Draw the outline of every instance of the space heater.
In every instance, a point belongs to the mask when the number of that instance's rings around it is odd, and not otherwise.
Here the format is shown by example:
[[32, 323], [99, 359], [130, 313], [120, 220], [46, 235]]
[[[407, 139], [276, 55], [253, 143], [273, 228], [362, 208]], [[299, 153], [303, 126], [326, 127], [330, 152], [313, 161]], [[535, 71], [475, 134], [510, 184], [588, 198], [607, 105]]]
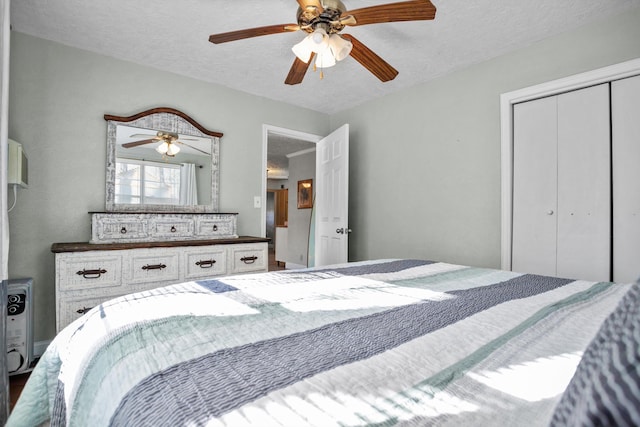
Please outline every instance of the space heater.
[[14, 375], [22, 373], [29, 370], [33, 357], [33, 314], [32, 293], [33, 279], [29, 278], [27, 279], [12, 279], [8, 280], [7, 294], [7, 322], [6, 331], [7, 365], [9, 375]]

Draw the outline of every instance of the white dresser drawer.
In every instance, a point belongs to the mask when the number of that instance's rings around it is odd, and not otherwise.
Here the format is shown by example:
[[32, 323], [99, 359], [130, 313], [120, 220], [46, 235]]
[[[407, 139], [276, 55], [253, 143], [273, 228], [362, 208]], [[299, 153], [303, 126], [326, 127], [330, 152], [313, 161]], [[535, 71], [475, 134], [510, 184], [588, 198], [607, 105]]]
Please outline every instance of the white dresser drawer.
[[256, 244], [242, 245], [235, 245], [230, 247], [230, 264], [228, 274], [234, 274], [252, 272], [267, 271], [268, 265], [268, 252], [266, 243], [254, 243]]
[[59, 291], [66, 291], [81, 290], [89, 287], [93, 288], [116, 287], [121, 286], [121, 266], [122, 258], [119, 252], [98, 252], [100, 253], [64, 254], [57, 258], [56, 269]]
[[220, 215], [217, 217], [213, 217], [210, 215], [196, 218], [196, 222], [195, 235], [198, 237], [221, 238], [233, 238], [237, 237], [236, 232], [236, 216]]
[[57, 331], [59, 331], [63, 328], [83, 315], [91, 309], [110, 299], [120, 296], [122, 295], [118, 293], [95, 296], [81, 296], [84, 294], [78, 294], [74, 296], [71, 294], [64, 298], [59, 298], [56, 311], [57, 325]]
[[195, 250], [191, 249], [184, 252], [185, 262], [185, 280], [192, 280], [222, 275], [226, 274], [227, 270], [226, 265], [227, 252], [224, 245], [208, 247]]
[[194, 219], [164, 218], [156, 219], [150, 220], [149, 225], [149, 234], [151, 238], [166, 239], [171, 239], [188, 237], [192, 237], [194, 234]]
[[139, 284], [150, 283], [160, 287], [165, 282], [178, 282], [180, 278], [180, 261], [179, 252], [173, 248], [163, 249], [152, 249], [132, 251], [127, 258], [123, 260], [124, 269], [123, 272], [123, 285], [133, 287]]
[[135, 241], [147, 239], [149, 234], [148, 231], [148, 224], [144, 221], [139, 221], [133, 218], [109, 218], [102, 221], [96, 228], [95, 234], [98, 236], [97, 241], [109, 241], [113, 242], [124, 241]]

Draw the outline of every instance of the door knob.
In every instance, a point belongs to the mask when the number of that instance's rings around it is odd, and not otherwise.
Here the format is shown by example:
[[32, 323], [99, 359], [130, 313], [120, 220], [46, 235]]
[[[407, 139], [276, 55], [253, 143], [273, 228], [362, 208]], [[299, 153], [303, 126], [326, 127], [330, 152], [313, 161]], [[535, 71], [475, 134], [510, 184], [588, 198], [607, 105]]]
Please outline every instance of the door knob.
[[336, 229], [336, 233], [339, 234], [344, 234], [344, 228], [338, 228], [340, 229]]
[[553, 215], [554, 213], [554, 211], [553, 210], [549, 210], [548, 212], [547, 210], [547, 215]]

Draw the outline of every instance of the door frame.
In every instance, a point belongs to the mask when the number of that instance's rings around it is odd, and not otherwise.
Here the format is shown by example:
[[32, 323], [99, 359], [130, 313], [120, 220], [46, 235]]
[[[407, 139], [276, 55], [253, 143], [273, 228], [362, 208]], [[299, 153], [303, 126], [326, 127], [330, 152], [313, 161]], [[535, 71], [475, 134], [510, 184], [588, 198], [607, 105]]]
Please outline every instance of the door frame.
[[262, 150], [262, 184], [261, 197], [263, 202], [261, 204], [261, 237], [266, 237], [266, 203], [267, 181], [267, 152], [269, 135], [279, 135], [304, 141], [315, 143], [319, 142], [324, 137], [319, 135], [299, 131], [267, 124], [263, 124], [262, 135], [263, 135]]
[[510, 92], [500, 94], [501, 145], [501, 270], [511, 270], [512, 236], [513, 170], [513, 105], [519, 103], [554, 95], [595, 85], [634, 76], [640, 74], [640, 59], [632, 60], [563, 78]]

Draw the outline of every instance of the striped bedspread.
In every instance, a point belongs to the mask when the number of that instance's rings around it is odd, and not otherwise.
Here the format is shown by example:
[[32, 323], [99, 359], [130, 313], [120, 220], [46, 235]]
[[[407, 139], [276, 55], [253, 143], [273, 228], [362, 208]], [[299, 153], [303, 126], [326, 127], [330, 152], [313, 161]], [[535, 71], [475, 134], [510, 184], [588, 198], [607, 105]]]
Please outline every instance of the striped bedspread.
[[9, 420], [8, 426], [33, 426], [48, 422], [54, 426], [283, 426], [528, 425], [547, 425], [588, 344], [631, 286], [562, 279], [418, 260], [380, 260], [316, 269], [235, 276], [185, 283], [129, 295], [101, 304], [63, 330], [50, 345], [33, 372]]

